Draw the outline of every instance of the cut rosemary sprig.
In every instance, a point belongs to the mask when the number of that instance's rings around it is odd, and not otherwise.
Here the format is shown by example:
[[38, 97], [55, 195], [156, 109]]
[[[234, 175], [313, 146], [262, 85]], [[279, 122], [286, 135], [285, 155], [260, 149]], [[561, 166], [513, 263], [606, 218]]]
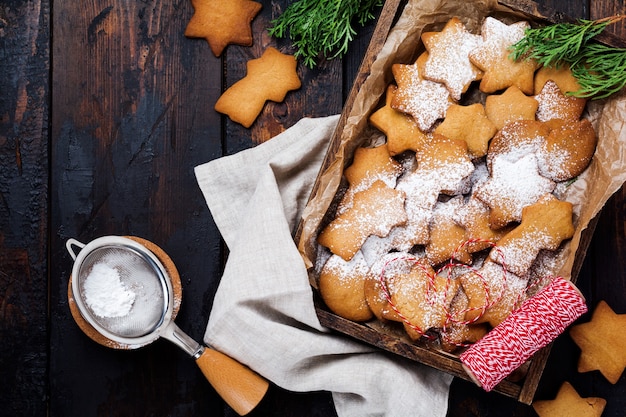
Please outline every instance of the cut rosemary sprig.
[[347, 52], [348, 46], [356, 34], [353, 24], [357, 23], [362, 26], [367, 22], [375, 17], [373, 13], [374, 7], [382, 6], [383, 0], [297, 0], [289, 5], [284, 12], [271, 22], [271, 26], [268, 31], [270, 35], [279, 38], [289, 36], [296, 50], [295, 56], [302, 59], [304, 64], [310, 68], [315, 67], [321, 57], [328, 59], [341, 57]]
[[574, 96], [597, 99], [605, 98], [622, 89], [626, 84], [626, 49], [614, 48], [593, 41], [594, 37], [600, 33], [608, 26], [626, 17], [622, 15], [609, 17], [597, 20], [580, 20], [576, 23], [560, 23], [537, 28], [527, 29], [524, 38], [512, 46], [511, 57], [516, 60], [523, 59], [533, 59], [544, 66], [557, 68], [564, 64], [569, 65], [573, 75], [577, 80], [580, 86], [579, 91], [569, 93]]

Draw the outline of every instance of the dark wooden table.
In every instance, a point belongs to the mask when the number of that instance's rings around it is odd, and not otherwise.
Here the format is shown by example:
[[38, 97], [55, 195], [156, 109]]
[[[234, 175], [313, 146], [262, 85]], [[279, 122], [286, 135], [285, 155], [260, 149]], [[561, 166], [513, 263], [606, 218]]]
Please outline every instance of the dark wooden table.
[[[190, 0], [150, 1], [83, 0], [79, 1], [2, 0], [0, 18], [0, 416], [84, 417], [95, 416], [234, 416], [185, 354], [165, 341], [134, 351], [118, 351], [99, 346], [83, 334], [73, 321], [68, 308], [67, 284], [72, 262], [63, 245], [70, 236], [85, 241], [107, 234], [137, 235], [157, 243], [172, 257], [181, 274], [184, 300], [176, 323], [197, 341], [202, 338], [226, 252], [194, 178], [193, 166], [251, 147], [285, 129], [304, 116], [322, 116], [340, 113], [372, 34], [374, 21], [360, 30], [345, 59], [326, 62], [313, 71], [299, 66], [302, 88], [288, 95], [285, 103], [267, 105], [257, 122], [248, 130], [217, 114], [212, 107], [223, 90], [245, 74], [245, 63], [271, 45], [288, 49], [289, 43], [269, 37], [265, 28], [290, 1], [261, 1], [264, 7], [253, 23], [254, 45], [250, 47], [229, 46], [221, 59], [213, 56], [204, 40], [188, 39], [182, 34], [193, 12]], [[619, 313], [626, 313], [626, 195], [623, 188], [610, 200], [601, 214], [578, 283], [592, 307], [603, 298]], [[599, 396], [608, 399], [604, 417], [626, 416], [626, 376], [613, 386], [596, 372], [580, 374], [575, 371], [578, 349], [566, 335], [556, 341], [535, 398], [552, 398], [563, 380], [571, 381], [582, 396]], [[449, 416], [533, 416], [533, 409], [497, 394], [488, 394], [460, 379], [452, 384]], [[273, 386], [253, 416], [331, 416], [335, 413], [329, 393], [291, 393]], [[574, 17], [597, 18], [624, 12], [623, 0], [543, 0], [538, 2]], [[610, 30], [626, 37], [626, 26], [622, 22]]]

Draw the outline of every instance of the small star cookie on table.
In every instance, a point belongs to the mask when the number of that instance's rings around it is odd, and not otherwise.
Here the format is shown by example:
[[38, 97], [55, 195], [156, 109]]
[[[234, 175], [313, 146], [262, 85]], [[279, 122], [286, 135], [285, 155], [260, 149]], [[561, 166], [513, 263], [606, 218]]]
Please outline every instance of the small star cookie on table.
[[616, 314], [605, 301], [600, 301], [593, 312], [591, 321], [572, 326], [569, 333], [572, 338], [581, 350], [578, 366], [578, 372], [586, 372], [597, 370], [612, 384], [616, 384], [626, 367], [626, 314]]
[[185, 30], [185, 36], [192, 38], [202, 38], [206, 39], [213, 53], [217, 58], [221, 55], [225, 47], [230, 44], [235, 44], [243, 46], [251, 46], [253, 41], [251, 23], [262, 7], [261, 3], [248, 0], [191, 0], [195, 11]]
[[428, 53], [428, 58], [424, 66], [424, 78], [444, 84], [449, 90], [452, 97], [458, 101], [473, 81], [478, 80], [482, 77], [482, 71], [469, 60], [469, 53], [482, 44], [482, 37], [469, 32], [459, 18], [453, 17], [447, 23], [441, 32], [426, 32], [422, 34], [421, 39]]
[[544, 400], [532, 402], [532, 406], [540, 417], [563, 417], [567, 416], [586, 417], [600, 417], [606, 405], [606, 400], [602, 398], [592, 397], [582, 398], [576, 391], [570, 383], [564, 382], [560, 388], [554, 400]]
[[282, 53], [275, 48], [269, 46], [260, 58], [252, 59], [247, 62], [247, 73], [245, 77], [235, 83], [222, 94], [215, 104], [215, 111], [228, 115], [231, 119], [247, 128], [251, 126], [261, 112], [267, 101], [282, 102], [289, 91], [300, 88], [301, 83], [296, 70], [297, 62], [294, 56]]
[[484, 43], [470, 53], [470, 61], [484, 72], [479, 88], [483, 93], [491, 93], [502, 90], [514, 85], [526, 94], [534, 94], [534, 73], [537, 68], [536, 62], [532, 60], [515, 61], [509, 57], [511, 53], [509, 48], [524, 37], [526, 28], [530, 28], [529, 22], [523, 21], [508, 25], [492, 17], [487, 17], [483, 23], [481, 31]]

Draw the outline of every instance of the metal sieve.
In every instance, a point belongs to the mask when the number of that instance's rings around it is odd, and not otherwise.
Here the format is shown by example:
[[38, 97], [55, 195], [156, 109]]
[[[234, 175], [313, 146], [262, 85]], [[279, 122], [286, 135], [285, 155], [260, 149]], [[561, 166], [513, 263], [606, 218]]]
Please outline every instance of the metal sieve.
[[[162, 336], [178, 346], [193, 357], [207, 379], [227, 403], [240, 415], [246, 414], [254, 408], [263, 397], [269, 386], [268, 382], [248, 368], [228, 356], [198, 343], [186, 334], [174, 323], [175, 307], [171, 277], [157, 256], [145, 246], [133, 239], [119, 236], [106, 236], [95, 239], [86, 245], [74, 239], [68, 239], [66, 247], [74, 261], [70, 283], [71, 295], [81, 317], [98, 333], [114, 343], [111, 347], [130, 349], [146, 345]], [[74, 252], [74, 247], [80, 248], [78, 253]]]
[[[106, 236], [97, 239], [85, 245], [74, 239], [68, 240], [66, 245], [69, 253], [75, 261], [72, 270], [72, 290], [78, 309], [85, 320], [105, 337], [125, 345], [142, 345], [150, 342], [161, 336], [171, 318], [173, 306], [172, 285], [164, 267], [156, 256], [142, 245], [126, 237]], [[128, 314], [120, 315], [106, 315], [98, 314], [97, 304], [90, 302], [87, 284], [102, 277], [94, 274], [97, 267], [104, 267], [117, 273], [119, 285], [135, 296]], [[73, 251], [74, 246], [81, 247], [80, 252], [76, 255]], [[104, 286], [100, 290], [107, 290]]]

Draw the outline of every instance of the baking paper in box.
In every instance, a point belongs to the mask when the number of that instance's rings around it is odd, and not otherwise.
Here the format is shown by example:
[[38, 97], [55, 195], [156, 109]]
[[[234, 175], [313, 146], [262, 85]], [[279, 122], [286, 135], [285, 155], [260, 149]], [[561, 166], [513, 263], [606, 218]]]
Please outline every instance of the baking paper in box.
[[[343, 169], [350, 163], [352, 152], [370, 138], [372, 128], [368, 127], [368, 117], [379, 104], [388, 84], [394, 81], [390, 67], [395, 63], [411, 64], [424, 49], [419, 37], [424, 31], [439, 31], [451, 17], [458, 17], [473, 33], [479, 33], [481, 24], [487, 15], [509, 23], [531, 18], [493, 1], [437, 0], [409, 0], [370, 68], [370, 74], [359, 89], [351, 108], [344, 109], [347, 114], [345, 126], [335, 139], [340, 142], [336, 147], [331, 144], [330, 151], [337, 149], [326, 169], [319, 175], [310, 201], [303, 214], [299, 250], [308, 268], [315, 265], [317, 248], [316, 237], [340, 187]], [[626, 182], [626, 129], [623, 122], [626, 118], [626, 95], [623, 91], [607, 99], [589, 102], [585, 117], [591, 120], [598, 136], [598, 141], [596, 153], [588, 169], [566, 188], [561, 198], [573, 203], [576, 229], [573, 238], [562, 247], [556, 257], [554, 270], [555, 274], [570, 279], [582, 233], [608, 200]], [[315, 287], [315, 279], [310, 281]]]

